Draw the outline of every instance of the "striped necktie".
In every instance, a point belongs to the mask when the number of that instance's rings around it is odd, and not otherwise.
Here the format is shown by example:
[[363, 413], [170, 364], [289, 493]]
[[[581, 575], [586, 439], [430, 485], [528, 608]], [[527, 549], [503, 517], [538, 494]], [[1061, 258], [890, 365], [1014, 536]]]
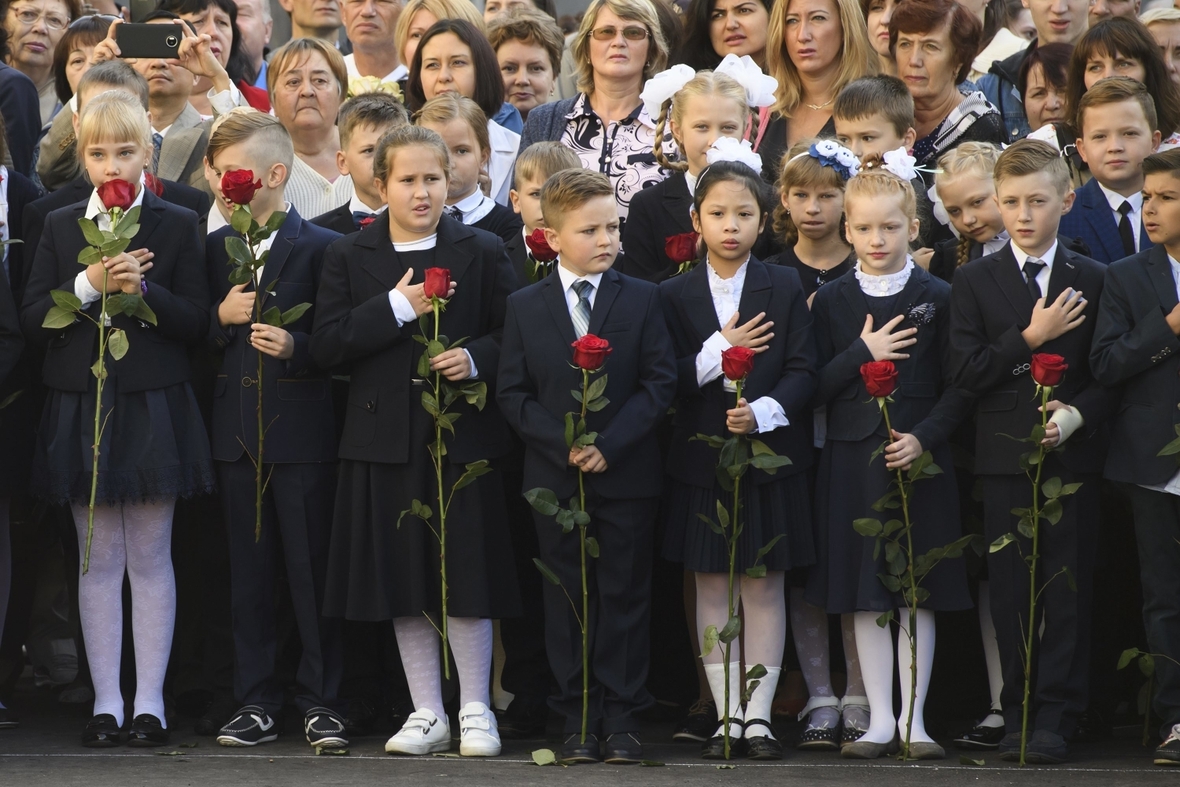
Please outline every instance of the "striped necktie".
[[152, 136], [153, 151], [152, 155], [151, 170], [152, 174], [158, 174], [158, 169], [162, 147], [163, 137], [160, 133], [153, 131]]
[[577, 339], [588, 333], [591, 312], [590, 295], [594, 288], [590, 282], [585, 280], [578, 280], [573, 283], [572, 288], [579, 299], [572, 312], [572, 319]]

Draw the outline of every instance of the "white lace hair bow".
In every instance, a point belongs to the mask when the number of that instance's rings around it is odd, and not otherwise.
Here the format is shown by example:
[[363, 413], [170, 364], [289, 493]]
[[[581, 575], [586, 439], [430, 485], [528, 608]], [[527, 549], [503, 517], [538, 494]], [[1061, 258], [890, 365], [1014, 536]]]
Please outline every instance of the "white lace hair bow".
[[762, 170], [762, 160], [760, 155], [753, 151], [751, 143], [747, 140], [740, 140], [730, 137], [719, 137], [706, 152], [707, 163], [711, 165], [720, 161], [740, 162], [748, 166], [756, 173], [760, 174]]
[[734, 79], [745, 89], [748, 105], [752, 107], [766, 107], [774, 105], [778, 82], [774, 77], [766, 75], [749, 55], [739, 57], [731, 53], [726, 55], [719, 66], [715, 69], [715, 73], [724, 74]]
[[890, 172], [903, 180], [911, 181], [917, 176], [916, 159], [903, 146], [886, 152], [882, 155], [882, 168]]
[[649, 117], [654, 121], [658, 118], [664, 104], [688, 82], [695, 77], [696, 73], [691, 67], [683, 64], [677, 64], [668, 69], [653, 76], [646, 82], [640, 96], [644, 109]]

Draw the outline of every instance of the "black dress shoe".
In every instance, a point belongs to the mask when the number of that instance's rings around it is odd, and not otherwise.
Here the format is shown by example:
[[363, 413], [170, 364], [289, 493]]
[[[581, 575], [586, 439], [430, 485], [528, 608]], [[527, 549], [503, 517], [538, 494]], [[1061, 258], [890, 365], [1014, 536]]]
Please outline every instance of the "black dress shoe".
[[564, 763], [586, 764], [601, 762], [598, 737], [591, 733], [587, 734], [585, 743], [581, 743], [581, 733], [574, 733], [567, 736], [561, 747], [559, 759]]
[[1156, 749], [1154, 755], [1154, 764], [1164, 766], [1180, 766], [1180, 725], [1174, 725], [1168, 736]]
[[15, 729], [19, 727], [19, 719], [11, 709], [0, 707], [0, 729]]
[[499, 715], [498, 722], [499, 734], [502, 739], [516, 740], [543, 736], [546, 730], [549, 714], [549, 708], [544, 698], [535, 698], [516, 696], [504, 712]]
[[371, 733], [378, 716], [376, 708], [365, 699], [353, 699], [348, 702], [347, 711], [343, 718], [346, 734], [351, 738], [367, 736]]
[[152, 714], [140, 714], [133, 719], [129, 730], [127, 744], [132, 747], [153, 747], [167, 744], [170, 740], [170, 732], [164, 728], [160, 720]]
[[101, 714], [92, 718], [87, 724], [82, 735], [82, 745], [92, 748], [108, 748], [120, 745], [123, 741], [123, 732], [114, 716], [109, 714]]
[[1021, 732], [1015, 732], [1011, 733], [1006, 733], [998, 745], [998, 751], [1001, 760], [1012, 762], [1018, 762], [1020, 758], [1021, 736]]
[[711, 699], [700, 699], [693, 704], [684, 718], [673, 732], [673, 740], [679, 742], [688, 742], [703, 743], [707, 741], [716, 727], [717, 722], [716, 705]]
[[751, 727], [760, 726], [771, 733], [766, 735], [757, 735], [744, 738], [747, 758], [753, 760], [781, 760], [783, 755], [783, 747], [781, 742], [773, 736], [773, 731], [769, 722], [761, 719], [751, 719], [745, 721], [745, 727], [748, 731]]
[[957, 748], [965, 750], [993, 750], [998, 748], [1006, 733], [1003, 726], [994, 727], [977, 725], [968, 731], [953, 740]]
[[217, 735], [223, 726], [234, 717], [236, 711], [240, 707], [232, 697], [222, 695], [214, 698], [202, 716], [194, 723], [194, 732], [201, 736], [212, 736]]
[[639, 764], [643, 758], [643, 748], [637, 733], [614, 733], [607, 738], [605, 746], [605, 762], [609, 764]]
[[[730, 722], [730, 749], [729, 758], [733, 759], [745, 756], [748, 742], [743, 738], [743, 722], [733, 718]], [[703, 745], [701, 755], [703, 759], [716, 760], [726, 760], [724, 746], [725, 742], [722, 727], [718, 726], [718, 732]]]

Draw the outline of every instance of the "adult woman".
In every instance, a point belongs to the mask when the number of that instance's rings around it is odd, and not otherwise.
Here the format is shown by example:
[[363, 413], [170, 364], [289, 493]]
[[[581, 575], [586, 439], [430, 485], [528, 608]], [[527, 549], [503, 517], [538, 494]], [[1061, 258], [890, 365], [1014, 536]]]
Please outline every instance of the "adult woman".
[[1067, 71], [1074, 46], [1063, 43], [1051, 43], [1031, 49], [1020, 70], [1017, 84], [1030, 128], [1036, 131], [1047, 125], [1061, 126], [1067, 123], [1066, 99], [1067, 91]]
[[54, 81], [57, 100], [64, 105], [70, 101], [76, 91], [77, 83], [92, 64], [91, 55], [96, 44], [106, 38], [111, 22], [111, 17], [99, 15], [85, 15], [72, 22], [59, 42], [54, 53]]
[[[508, 205], [512, 169], [521, 137], [493, 120], [504, 104], [504, 86], [495, 53], [485, 36], [471, 23], [461, 19], [443, 19], [432, 25], [419, 41], [409, 72], [406, 95], [411, 109], [417, 111], [427, 101], [442, 93], [454, 91], [476, 102], [487, 116], [491, 156], [488, 165], [488, 175], [491, 180], [491, 197], [501, 204]], [[515, 115], [515, 108], [508, 104]]]
[[560, 66], [564, 44], [564, 37], [554, 21], [545, 14], [533, 9], [524, 8], [494, 17], [488, 28], [488, 40], [496, 54], [504, 84], [507, 101], [515, 107], [523, 119], [534, 108], [551, 100]]
[[395, 44], [402, 64], [408, 64], [412, 62], [421, 38], [429, 28], [441, 19], [463, 19], [473, 24], [481, 33], [485, 31], [485, 24], [483, 18], [471, 3], [466, 0], [408, 0], [398, 17], [395, 33]]
[[1180, 87], [1171, 79], [1158, 45], [1144, 26], [1138, 20], [1115, 17], [1098, 23], [1084, 34], [1073, 51], [1067, 77], [1067, 118], [1074, 118], [1081, 96], [1100, 79], [1112, 76], [1127, 76], [1144, 84], [1154, 99], [1162, 138], [1161, 150], [1177, 146], [1180, 137], [1173, 138], [1180, 126]]
[[10, 5], [3, 23], [8, 33], [10, 50], [5, 62], [29, 77], [37, 88], [39, 96], [39, 125], [47, 124], [60, 108], [56, 92], [53, 67], [55, 48], [64, 35], [68, 24], [82, 12], [79, 0], [19, 0]]
[[870, 45], [864, 19], [855, 0], [782, 0], [774, 8], [770, 18], [766, 60], [768, 73], [778, 80], [777, 102], [774, 107], [776, 117], [767, 126], [758, 146], [764, 162], [763, 176], [770, 182], [775, 182], [781, 157], [789, 147], [801, 139], [834, 135], [830, 109], [838, 93], [850, 82], [860, 77], [877, 73], [879, 69], [877, 57]]
[[876, 52], [881, 73], [896, 75], [896, 69], [892, 54], [889, 48], [889, 24], [898, 0], [864, 0], [861, 5], [866, 20], [866, 24], [872, 48]]
[[[918, 138], [913, 151], [918, 166], [931, 169], [939, 156], [964, 141], [1003, 143], [1005, 139], [1000, 115], [978, 91], [964, 95], [956, 86], [966, 78], [975, 54], [982, 26], [978, 18], [963, 6], [952, 0], [907, 0], [896, 8], [890, 23], [891, 49], [894, 54], [899, 76], [907, 85], [915, 104], [915, 126]], [[930, 173], [922, 173], [929, 186]]]
[[1173, 82], [1180, 83], [1180, 9], [1172, 8], [1156, 8], [1142, 15], [1140, 19], [1160, 47], [1169, 75]]
[[664, 67], [668, 53], [656, 10], [648, 0], [592, 0], [574, 40], [573, 53], [578, 66], [578, 96], [537, 107], [531, 111], [522, 136], [521, 149], [537, 141], [560, 141], [575, 151], [586, 168], [604, 173], [612, 180], [621, 219], [625, 220], [632, 194], [667, 177], [654, 157], [655, 121], [644, 113], [640, 95], [644, 81]]
[[533, 9], [545, 14], [552, 20], [556, 22], [557, 12], [554, 0], [485, 0], [483, 18], [486, 24], [490, 27], [494, 19], [499, 16], [523, 9]]
[[[26, 75], [8, 65], [10, 40], [7, 26], [0, 26], [0, 115], [4, 122], [8, 145], [8, 155], [5, 160], [11, 160], [15, 170], [26, 176], [31, 174], [36, 143], [40, 128], [40, 112], [37, 88]], [[0, 0], [0, 8], [6, 20], [10, 14], [6, 0]]]
[[726, 55], [732, 53], [741, 56], [749, 55], [761, 66], [765, 66], [765, 53], [769, 18], [775, 0], [691, 0], [685, 15], [685, 40], [676, 59], [698, 70], [715, 68]]
[[[162, 0], [159, 9], [170, 11], [189, 23], [198, 35], [210, 35], [210, 48], [219, 65], [227, 72], [230, 81], [250, 105], [264, 112], [270, 112], [269, 101], [264, 91], [251, 85], [249, 60], [241, 50], [241, 37], [236, 24], [237, 6], [234, 0]], [[199, 75], [198, 81], [193, 89], [190, 101], [200, 114], [207, 117], [216, 114], [210, 102], [209, 91], [215, 86], [212, 76]]]
[[354, 193], [351, 178], [339, 174], [336, 163], [340, 145], [336, 119], [347, 88], [347, 71], [342, 57], [332, 44], [316, 38], [299, 38], [291, 41], [272, 54], [268, 69], [268, 90], [275, 114], [291, 135], [296, 155], [286, 187], [286, 197], [302, 216], [314, 217], [347, 203]]

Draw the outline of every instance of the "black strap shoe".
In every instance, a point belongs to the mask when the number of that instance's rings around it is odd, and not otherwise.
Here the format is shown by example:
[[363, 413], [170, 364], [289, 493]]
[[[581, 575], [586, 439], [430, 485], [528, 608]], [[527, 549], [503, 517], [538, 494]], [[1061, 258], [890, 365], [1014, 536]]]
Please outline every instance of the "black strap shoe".
[[123, 733], [121, 728], [114, 716], [110, 714], [99, 714], [91, 719], [87, 724], [82, 734], [82, 745], [91, 748], [110, 748], [120, 745], [123, 741]]
[[637, 733], [614, 733], [607, 738], [605, 746], [606, 750], [605, 762], [609, 764], [620, 764], [624, 765], [641, 763], [643, 756], [643, 748]]
[[[746, 750], [746, 742], [743, 737], [744, 725], [742, 721], [737, 719], [731, 719], [729, 723], [730, 727], [730, 749], [729, 758], [732, 759], [745, 756]], [[703, 759], [716, 760], [726, 760], [724, 747], [725, 741], [722, 727], [718, 726], [717, 733], [704, 744], [701, 755]]]
[[1000, 743], [1004, 738], [1006, 734], [1004, 726], [988, 726], [976, 725], [970, 730], [953, 740], [957, 748], [965, 750], [994, 750], [998, 748]]
[[561, 747], [559, 759], [564, 763], [587, 764], [601, 762], [601, 757], [598, 737], [590, 732], [586, 736], [586, 740], [582, 744], [580, 733], [574, 733], [567, 736]]
[[168, 744], [170, 740], [170, 732], [164, 728], [162, 723], [155, 715], [145, 714], [140, 714], [133, 719], [129, 730], [127, 744], [132, 747], [154, 747]]
[[781, 760], [783, 756], [783, 744], [773, 736], [773, 729], [768, 721], [761, 719], [747, 719], [744, 724], [746, 731], [758, 725], [768, 731], [768, 735], [760, 735], [744, 737], [747, 758], [753, 760]]

